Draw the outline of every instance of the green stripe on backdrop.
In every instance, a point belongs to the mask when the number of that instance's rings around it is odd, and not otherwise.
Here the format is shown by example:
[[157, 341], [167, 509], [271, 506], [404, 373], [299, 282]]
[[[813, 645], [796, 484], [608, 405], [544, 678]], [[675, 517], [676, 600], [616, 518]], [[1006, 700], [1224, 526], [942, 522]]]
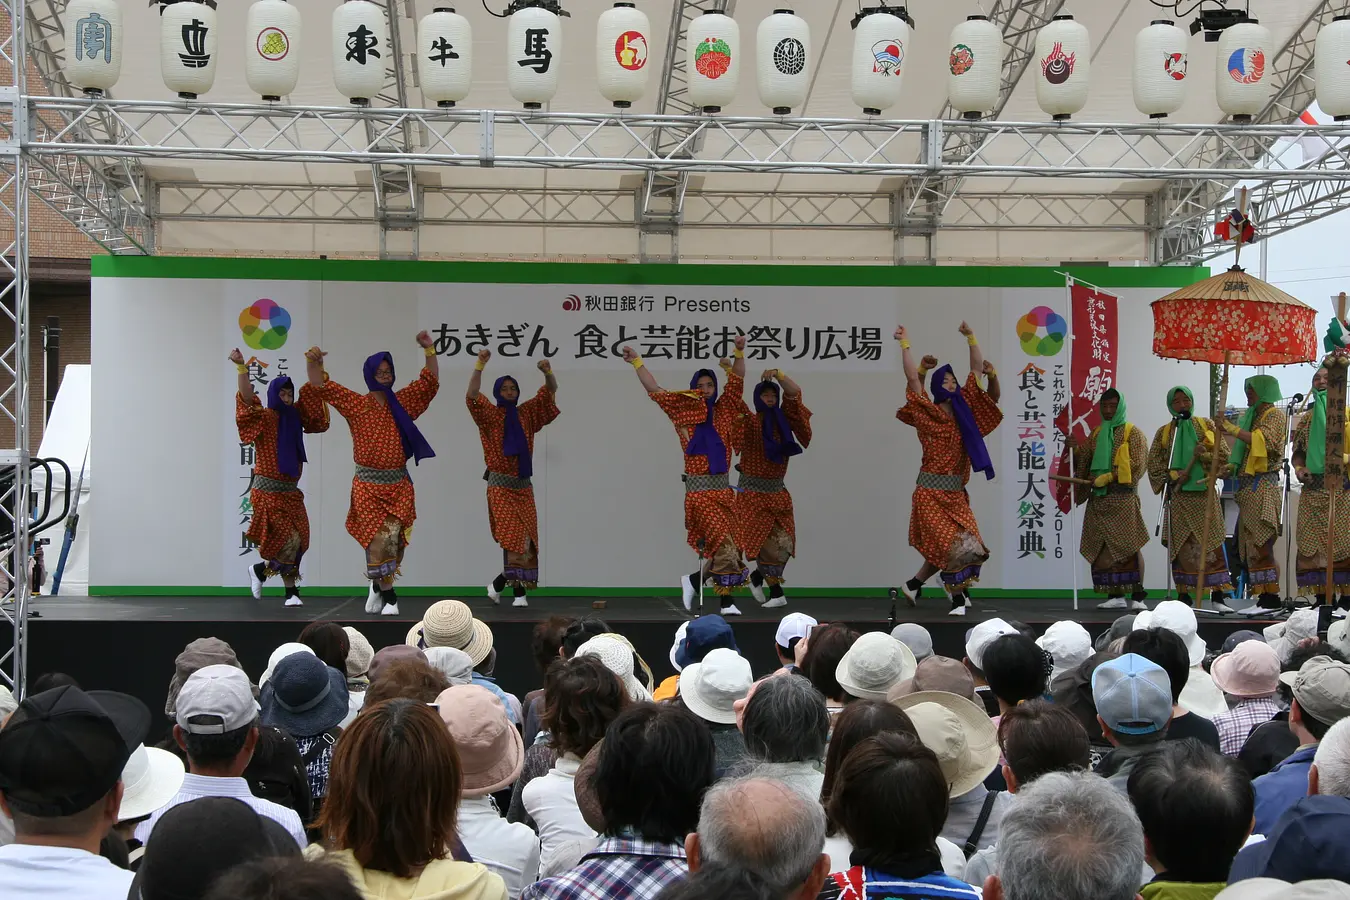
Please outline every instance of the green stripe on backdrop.
[[578, 263], [398, 261], [203, 257], [102, 256], [92, 258], [92, 276], [103, 278], [175, 278], [373, 282], [569, 284], [592, 282], [600, 284], [740, 285], [854, 287], [1061, 287], [1063, 270], [1103, 288], [1183, 287], [1210, 276], [1208, 267], [1094, 267], [1074, 268], [998, 266], [875, 266], [715, 265]]
[[[248, 588], [195, 585], [179, 586], [107, 586], [89, 586], [89, 596], [126, 597], [198, 597], [247, 596]], [[602, 588], [557, 587], [538, 589], [530, 592], [530, 597], [581, 597], [612, 598], [635, 597], [674, 598], [679, 596], [679, 591], [665, 588], [640, 587]], [[863, 599], [886, 600], [890, 589], [886, 587], [862, 588], [812, 588], [799, 586], [795, 593], [804, 597], [834, 599]], [[975, 590], [973, 596], [976, 601], [1024, 599], [1065, 599], [1073, 597], [1070, 590]], [[400, 595], [408, 597], [475, 597], [483, 594], [483, 586], [399, 586]], [[305, 587], [305, 596], [322, 597], [365, 596], [367, 585], [346, 587], [340, 586]], [[282, 597], [281, 589], [265, 589], [266, 596]], [[1080, 599], [1097, 596], [1086, 592], [1080, 592]]]

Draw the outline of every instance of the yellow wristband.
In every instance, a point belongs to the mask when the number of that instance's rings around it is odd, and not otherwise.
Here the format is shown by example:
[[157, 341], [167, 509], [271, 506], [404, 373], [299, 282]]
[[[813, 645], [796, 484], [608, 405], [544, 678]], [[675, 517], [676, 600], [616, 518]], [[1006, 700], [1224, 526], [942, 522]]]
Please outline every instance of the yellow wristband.
[[978, 342], [976, 336], [974, 333], [967, 335], [967, 341], [970, 346], [976, 346]]
[[239, 374], [248, 374], [249, 370], [247, 364], [236, 364], [236, 369]]
[[929, 369], [921, 365], [917, 370], [917, 374], [920, 379], [924, 378], [929, 371]]
[[782, 369], [773, 369], [774, 374], [773, 377], [781, 381], [785, 377]]
[[641, 357], [637, 357], [629, 362], [635, 370], [644, 367], [644, 362]]
[[901, 339], [900, 344], [903, 350], [910, 350], [911, 346], [910, 342], [906, 339]]
[[739, 359], [744, 359], [744, 352], [742, 349], [736, 348], [733, 354], [734, 358]]
[[485, 364], [482, 360], [478, 360], [475, 364], [475, 370], [482, 372], [485, 368]]
[[424, 355], [429, 358], [437, 355], [433, 345], [424, 347]]

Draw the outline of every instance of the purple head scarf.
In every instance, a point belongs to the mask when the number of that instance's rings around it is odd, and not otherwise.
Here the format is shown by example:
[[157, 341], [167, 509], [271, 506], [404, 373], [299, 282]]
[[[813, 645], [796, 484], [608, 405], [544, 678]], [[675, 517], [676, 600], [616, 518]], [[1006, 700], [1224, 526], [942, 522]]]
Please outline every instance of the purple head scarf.
[[713, 398], [705, 398], [707, 414], [704, 421], [696, 425], [686, 448], [686, 456], [706, 456], [710, 474], [724, 474], [728, 472], [727, 455], [726, 447], [714, 425], [714, 408], [718, 393], [718, 379], [714, 372], [708, 369], [699, 369], [690, 380], [690, 390], [697, 390], [699, 379], [706, 375], [712, 379], [714, 386]]
[[434, 458], [436, 454], [414, 423], [413, 419], [405, 410], [392, 387], [383, 386], [376, 379], [375, 374], [381, 362], [388, 362], [392, 376], [394, 372], [394, 365], [390, 352], [382, 351], [369, 357], [364, 363], [363, 374], [367, 388], [373, 392], [378, 391], [384, 394], [397, 428], [406, 458], [412, 457], [417, 464], [423, 459]]
[[503, 455], [517, 457], [518, 477], [525, 478], [532, 476], [532, 457], [527, 437], [522, 426], [517, 406], [519, 400], [506, 401], [501, 394], [502, 386], [508, 380], [515, 384], [519, 395], [519, 383], [510, 376], [501, 376], [494, 383], [492, 394], [498, 408], [504, 409], [505, 415], [502, 446]]
[[[778, 384], [772, 381], [765, 381], [756, 386], [754, 394], [754, 404], [757, 413], [761, 414], [761, 425], [765, 456], [772, 462], [781, 464], [787, 462], [790, 457], [802, 453], [803, 449], [796, 441], [787, 418], [781, 407], [781, 391]], [[772, 391], [778, 397], [780, 402], [769, 408], [761, 398], [761, 394], [766, 391]]]
[[307, 461], [303, 440], [303, 429], [299, 413], [295, 406], [284, 404], [279, 396], [284, 389], [290, 388], [293, 393], [293, 400], [299, 399], [294, 396], [295, 390], [292, 380], [288, 377], [280, 377], [272, 380], [268, 387], [267, 406], [278, 415], [278, 427], [276, 445], [277, 466], [280, 473], [288, 477], [300, 478], [301, 464]]
[[984, 440], [970, 408], [959, 388], [953, 392], [945, 390], [942, 385], [945, 375], [951, 374], [955, 377], [952, 367], [948, 364], [937, 369], [931, 374], [930, 387], [935, 404], [949, 400], [967, 454], [973, 471], [983, 472], [986, 478], [992, 480], [995, 474]]

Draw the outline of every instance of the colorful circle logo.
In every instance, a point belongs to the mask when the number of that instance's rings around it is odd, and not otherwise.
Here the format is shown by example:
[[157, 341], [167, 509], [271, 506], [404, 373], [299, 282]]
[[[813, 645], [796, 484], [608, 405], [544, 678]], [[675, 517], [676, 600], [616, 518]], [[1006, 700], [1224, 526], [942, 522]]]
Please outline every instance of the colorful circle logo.
[[1047, 306], [1039, 306], [1032, 309], [1017, 322], [1016, 331], [1023, 351], [1030, 356], [1050, 357], [1058, 354], [1062, 349], [1067, 332], [1067, 324], [1064, 318]]
[[239, 325], [244, 342], [252, 349], [265, 350], [278, 350], [286, 343], [291, 325], [291, 317], [287, 310], [277, 304], [273, 300], [263, 298], [241, 311], [239, 318]]

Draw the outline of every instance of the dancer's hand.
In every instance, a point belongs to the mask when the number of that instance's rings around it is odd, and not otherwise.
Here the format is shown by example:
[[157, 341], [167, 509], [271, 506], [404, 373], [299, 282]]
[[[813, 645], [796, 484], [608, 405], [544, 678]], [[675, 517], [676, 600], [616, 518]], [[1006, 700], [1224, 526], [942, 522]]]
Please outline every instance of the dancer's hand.
[[326, 351], [322, 351], [318, 346], [314, 346], [305, 352], [305, 357], [310, 362], [322, 364], [324, 357], [328, 355]]
[[1296, 466], [1294, 471], [1300, 483], [1308, 482], [1310, 472], [1305, 468], [1307, 467], [1300, 466]]
[[995, 368], [991, 361], [985, 360], [982, 367], [982, 373], [988, 377], [996, 377], [997, 373]]
[[1173, 469], [1169, 471], [1169, 477], [1171, 481], [1177, 481], [1181, 478], [1183, 473], [1179, 470]]
[[746, 344], [746, 335], [738, 335], [734, 341], [735, 348], [740, 351], [744, 351]]
[[935, 355], [929, 354], [923, 357], [920, 362], [920, 369], [927, 371], [931, 371], [937, 368], [939, 364], [938, 358]]
[[433, 341], [429, 334], [425, 329], [417, 334], [415, 339], [418, 345], [424, 348], [428, 348], [433, 345]]
[[492, 354], [490, 350], [484, 348], [478, 352], [477, 357], [479, 362], [485, 365], [490, 359]]
[[778, 370], [774, 368], [764, 370], [761, 377], [761, 382], [766, 382], [774, 380], [778, 377]]
[[245, 365], [245, 360], [240, 349], [236, 348], [228, 355], [229, 361], [237, 365]]
[[551, 362], [547, 359], [541, 359], [537, 364], [537, 368], [546, 375], [551, 373]]
[[719, 360], [719, 366], [724, 370], [729, 372], [732, 366], [732, 362], [730, 358], [724, 357]]
[[898, 326], [893, 335], [894, 340], [898, 342], [907, 340], [907, 329], [903, 326]]
[[1238, 435], [1241, 430], [1238, 426], [1229, 420], [1225, 418], [1221, 420], [1223, 430], [1230, 435]]
[[973, 334], [973, 331], [966, 321], [962, 321], [958, 327], [958, 331], [964, 336], [969, 337]]
[[625, 346], [622, 350], [622, 356], [625, 362], [630, 364], [639, 357], [637, 353], [631, 346]]

